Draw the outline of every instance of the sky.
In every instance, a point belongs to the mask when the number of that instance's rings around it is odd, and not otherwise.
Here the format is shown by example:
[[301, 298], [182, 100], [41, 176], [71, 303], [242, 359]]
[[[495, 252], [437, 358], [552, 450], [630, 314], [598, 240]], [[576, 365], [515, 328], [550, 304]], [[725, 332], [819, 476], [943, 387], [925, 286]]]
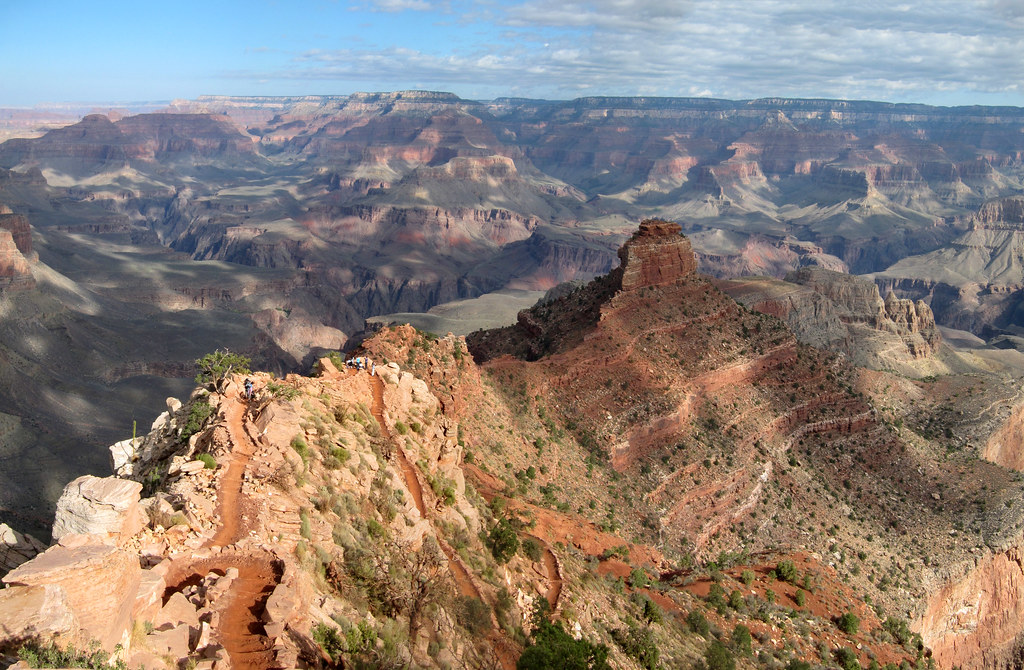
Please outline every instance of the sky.
[[860, 99], [940, 105], [1024, 105], [1024, 0], [593, 0], [444, 0], [366, 0], [354, 2], [319, 0], [89, 0], [0, 0], [0, 107], [28, 107], [50, 103], [113, 103], [162, 102], [205, 95], [344, 95], [358, 91], [429, 90], [453, 92], [466, 99], [487, 100], [506, 96], [555, 99], [602, 95], [728, 98], [786, 97]]

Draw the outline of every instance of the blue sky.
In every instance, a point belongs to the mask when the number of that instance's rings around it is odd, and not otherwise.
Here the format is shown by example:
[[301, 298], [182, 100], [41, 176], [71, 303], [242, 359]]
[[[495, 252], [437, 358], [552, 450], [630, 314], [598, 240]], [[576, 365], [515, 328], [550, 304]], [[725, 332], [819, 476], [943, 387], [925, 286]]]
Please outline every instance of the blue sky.
[[361, 2], [249, 0], [103, 1], [0, 0], [0, 108], [61, 102], [122, 103], [192, 98], [204, 94], [243, 95], [347, 94], [356, 91], [423, 89], [450, 91], [470, 100], [510, 96], [563, 99], [595, 95], [701, 96], [737, 99], [772, 96], [865, 99], [945, 105], [983, 104], [1024, 106], [1024, 3], [1020, 0], [933, 0], [917, 2], [850, 0], [495, 0], [476, 2], [417, 0], [368, 0]]

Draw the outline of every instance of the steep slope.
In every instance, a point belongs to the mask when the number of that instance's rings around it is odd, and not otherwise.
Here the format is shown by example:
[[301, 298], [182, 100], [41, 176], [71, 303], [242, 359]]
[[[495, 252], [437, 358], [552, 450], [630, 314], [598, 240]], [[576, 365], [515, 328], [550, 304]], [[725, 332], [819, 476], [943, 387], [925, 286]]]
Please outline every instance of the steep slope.
[[[666, 280], [660, 268], [680, 267], [678, 227], [648, 221], [624, 248], [623, 258], [642, 263], [638, 269], [626, 264], [604, 279], [561, 299], [521, 314], [518, 325], [469, 337], [470, 348], [511, 393], [522, 383], [574, 430], [596, 459], [605, 459], [623, 475], [626, 504], [616, 504], [614, 518], [631, 517], [633, 532], [661, 539], [670, 556], [691, 554], [701, 559], [778, 547], [803, 548], [833, 556], [845, 577], [893, 613], [938, 608], [942, 622], [956, 614], [940, 605], [942, 585], [964, 584], [959, 575], [975, 574], [964, 562], [958, 528], [978, 532], [994, 557], [1019, 545], [1018, 479], [976, 459], [972, 449], [962, 453], [890, 426], [854, 388], [859, 379], [846, 364], [798, 343], [776, 320], [744, 311], [689, 268]], [[916, 623], [941, 662], [982, 667], [996, 657], [1011, 658], [1016, 633], [1007, 629], [987, 639], [936, 625], [931, 614]], [[973, 644], [1001, 649], [986, 657], [962, 650]], [[981, 631], [986, 616], [1001, 616], [987, 608], [975, 620]], [[522, 362], [500, 357], [503, 351], [534, 362]], [[977, 505], [983, 497], [1000, 505]]]

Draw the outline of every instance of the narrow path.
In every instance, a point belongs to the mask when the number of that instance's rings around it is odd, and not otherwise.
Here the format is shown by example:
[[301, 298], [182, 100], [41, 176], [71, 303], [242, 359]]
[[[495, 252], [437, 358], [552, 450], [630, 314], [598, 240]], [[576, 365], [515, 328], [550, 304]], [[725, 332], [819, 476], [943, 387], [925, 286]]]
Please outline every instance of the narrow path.
[[423, 519], [427, 518], [426, 508], [420, 483], [413, 465], [406, 456], [402, 447], [395, 439], [385, 421], [383, 414], [384, 402], [383, 397], [384, 383], [378, 374], [371, 376], [373, 399], [371, 412], [378, 423], [384, 437], [394, 445], [396, 456], [399, 462], [407, 487], [412, 494], [415, 504]]
[[529, 536], [539, 543], [543, 551], [542, 562], [550, 585], [546, 597], [552, 613], [557, 608], [563, 585], [563, 581], [559, 571], [557, 559], [547, 543], [535, 536]]
[[221, 547], [233, 544], [245, 537], [251, 523], [243, 523], [242, 512], [243, 503], [242, 486], [244, 472], [254, 451], [254, 446], [245, 433], [242, 426], [244, 408], [241, 402], [228, 400], [225, 415], [232, 445], [231, 460], [226, 470], [218, 482], [218, 498], [217, 515], [220, 525], [215, 535], [203, 547]]
[[[225, 551], [215, 559], [199, 559], [171, 568], [164, 597], [214, 570], [222, 574], [229, 567], [236, 567], [240, 573], [216, 607], [221, 615], [213, 637], [227, 651], [231, 668], [238, 670], [263, 670], [275, 667], [275, 656], [261, 618], [268, 599], [281, 578], [281, 568], [270, 554], [236, 551]], [[244, 473], [256, 447], [244, 430], [245, 405], [239, 398], [224, 395], [225, 417], [231, 445], [231, 460], [218, 482], [217, 532], [202, 548], [229, 547], [243, 540], [255, 524], [255, 506], [242, 491]]]
[[[429, 520], [423, 498], [422, 488], [413, 465], [406, 456], [402, 447], [389, 430], [383, 416], [384, 402], [383, 397], [384, 383], [380, 376], [371, 376], [373, 393], [373, 401], [371, 413], [378, 422], [384, 437], [392, 443], [407, 486], [423, 519]], [[473, 582], [468, 570], [455, 550], [438, 534], [439, 544], [448, 561], [450, 571], [460, 594], [483, 601], [482, 595]], [[515, 670], [519, 651], [504, 635], [492, 616], [492, 625], [488, 634], [499, 663], [504, 670]]]

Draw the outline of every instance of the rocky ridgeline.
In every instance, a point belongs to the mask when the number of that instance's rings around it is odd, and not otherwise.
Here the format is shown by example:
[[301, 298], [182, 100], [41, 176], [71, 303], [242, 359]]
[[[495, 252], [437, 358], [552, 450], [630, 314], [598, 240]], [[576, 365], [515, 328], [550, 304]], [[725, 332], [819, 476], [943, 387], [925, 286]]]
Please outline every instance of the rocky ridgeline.
[[785, 282], [761, 278], [725, 280], [716, 283], [720, 288], [749, 308], [782, 319], [800, 340], [818, 347], [844, 353], [856, 364], [878, 369], [885, 368], [912, 369], [916, 361], [930, 357], [937, 352], [942, 340], [930, 307], [921, 300], [899, 299], [890, 291], [883, 300], [876, 285], [868, 280], [818, 267], [806, 267], [787, 274]]
[[[54, 642], [84, 648], [94, 640], [136, 668], [189, 667], [290, 668], [322, 662], [310, 637], [311, 626], [363, 621], [370, 631], [379, 623], [339, 593], [350, 587], [352, 565], [358, 561], [388, 574], [388, 563], [431, 555], [432, 588], [453, 590], [463, 596], [493, 601], [494, 591], [472, 574], [438, 528], [462, 538], [477, 538], [483, 528], [479, 512], [467, 499], [457, 425], [442, 409], [455, 407], [455, 396], [439, 400], [424, 381], [392, 364], [376, 366], [376, 375], [337, 368], [325, 358], [318, 378], [291, 376], [278, 383], [262, 372], [255, 375], [257, 398], [244, 406], [235, 379], [216, 392], [200, 389], [184, 404], [172, 398], [148, 434], [110, 447], [116, 477], [83, 476], [68, 484], [59, 500], [49, 549], [0, 525], [8, 563], [22, 562], [2, 578], [7, 588], [0, 590], [0, 652], [27, 641]], [[505, 573], [505, 582], [515, 597], [517, 617], [527, 617], [534, 601], [548, 593], [553, 576], [527, 562]], [[447, 630], [448, 662], [476, 655], [453, 631], [455, 611], [439, 610], [428, 631]], [[426, 642], [397, 650], [407, 664], [416, 654], [425, 659]], [[452, 343], [467, 363], [461, 342]]]

